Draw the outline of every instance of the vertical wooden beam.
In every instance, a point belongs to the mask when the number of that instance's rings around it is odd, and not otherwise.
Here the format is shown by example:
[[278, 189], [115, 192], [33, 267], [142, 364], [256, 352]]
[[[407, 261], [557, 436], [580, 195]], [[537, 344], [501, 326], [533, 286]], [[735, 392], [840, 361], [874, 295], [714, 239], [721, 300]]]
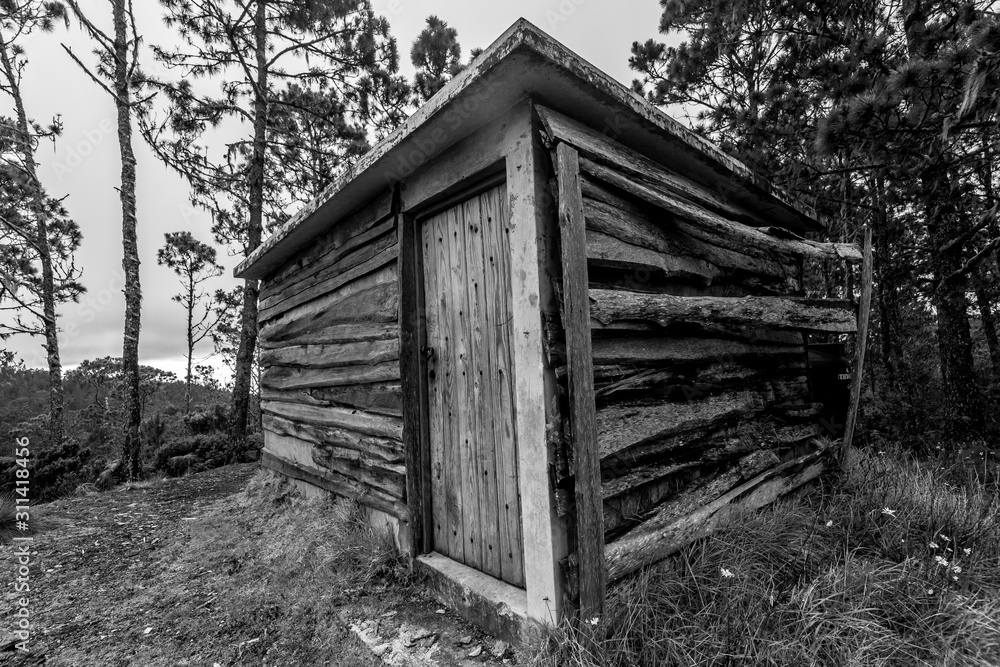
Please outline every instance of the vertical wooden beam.
[[400, 328], [400, 363], [403, 406], [403, 439], [405, 459], [407, 503], [410, 515], [411, 547], [413, 555], [430, 552], [432, 546], [432, 531], [428, 529], [431, 513], [430, 461], [428, 448], [427, 391], [425, 368], [426, 359], [422, 353], [426, 338], [423, 302], [423, 277], [421, 245], [416, 220], [399, 210], [400, 198], [398, 188], [393, 203], [399, 241], [399, 265], [398, 269], [400, 298], [399, 324]]
[[865, 227], [861, 283], [861, 296], [858, 313], [858, 327], [855, 343], [854, 365], [851, 382], [849, 406], [843, 439], [839, 458], [844, 461], [852, 445], [859, 410], [864, 363], [867, 344], [869, 319], [872, 293], [873, 268], [872, 253], [872, 231], [870, 225]]
[[504, 150], [507, 176], [509, 225], [505, 231], [510, 252], [510, 282], [511, 306], [509, 334], [512, 345], [513, 391], [518, 477], [522, 516], [525, 586], [529, 619], [541, 624], [557, 625], [562, 618], [564, 579], [559, 563], [569, 553], [564, 525], [557, 515], [550, 475], [547, 424], [555, 417], [556, 382], [544, 351], [543, 309], [552, 307], [552, 293], [548, 272], [560, 270], [550, 248], [557, 241], [558, 225], [547, 184], [550, 173], [550, 160], [539, 136], [540, 123], [534, 117], [528, 101], [523, 99], [505, 118]]
[[588, 619], [602, 615], [606, 590], [603, 515], [593, 376], [585, 225], [577, 150], [564, 143], [557, 145], [558, 213], [561, 235], [564, 311], [570, 415], [575, 467], [575, 492], [580, 606], [581, 618]]

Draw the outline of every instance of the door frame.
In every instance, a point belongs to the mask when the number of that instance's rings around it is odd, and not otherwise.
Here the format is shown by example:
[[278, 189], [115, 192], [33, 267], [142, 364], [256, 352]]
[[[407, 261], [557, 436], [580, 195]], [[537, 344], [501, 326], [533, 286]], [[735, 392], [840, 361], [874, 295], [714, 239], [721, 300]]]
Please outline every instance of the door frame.
[[[505, 160], [501, 159], [474, 174], [461, 179], [411, 206], [408, 210], [396, 212], [399, 243], [400, 280], [401, 384], [404, 409], [404, 449], [406, 453], [407, 501], [410, 513], [411, 545], [414, 555], [430, 553], [434, 550], [432, 525], [431, 470], [427, 359], [426, 297], [424, 283], [424, 257], [420, 241], [422, 224], [431, 217], [507, 181]], [[407, 428], [408, 424], [416, 425], [416, 429]]]
[[419, 151], [400, 163], [397, 175], [387, 186], [399, 183], [398, 231], [400, 239], [399, 261], [401, 365], [409, 536], [405, 541], [413, 558], [420, 563], [433, 548], [423, 529], [428, 510], [430, 482], [429, 451], [421, 446], [428, 441], [424, 389], [420, 380], [426, 372], [418, 351], [427, 343], [421, 338], [423, 309], [423, 266], [415, 218], [483, 176], [505, 171], [509, 200], [512, 283], [515, 401], [521, 521], [524, 552], [525, 604], [527, 618], [542, 624], [557, 623], [562, 616], [565, 583], [560, 563], [569, 553], [568, 527], [557, 511], [549, 470], [550, 436], [548, 424], [559, 417], [556, 405], [557, 379], [546, 354], [542, 313], [556, 309], [553, 286], [546, 277], [558, 270], [558, 227], [548, 183], [552, 173], [548, 152], [541, 140], [542, 125], [526, 96], [485, 126], [468, 127], [457, 121], [454, 134], [441, 136], [438, 144], [448, 146], [439, 152]]

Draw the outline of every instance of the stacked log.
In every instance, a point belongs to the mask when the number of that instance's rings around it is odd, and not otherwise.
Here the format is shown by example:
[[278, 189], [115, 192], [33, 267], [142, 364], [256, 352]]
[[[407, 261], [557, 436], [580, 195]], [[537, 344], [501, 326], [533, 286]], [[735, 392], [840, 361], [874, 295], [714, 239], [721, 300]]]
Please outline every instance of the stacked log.
[[[815, 416], [821, 407], [813, 403], [808, 380], [807, 336], [849, 336], [857, 333], [857, 313], [852, 302], [804, 297], [802, 271], [804, 259], [858, 262], [862, 256], [855, 245], [808, 241], [727, 200], [720, 193], [668, 170], [644, 156], [547, 108], [536, 107], [552, 152], [562, 143], [577, 150], [589, 282], [590, 330], [604, 537], [604, 569], [610, 582], [666, 556], [708, 532], [733, 510], [760, 507], [822, 473], [830, 444]], [[557, 511], [573, 523], [575, 514], [573, 424], [567, 418], [555, 454]], [[546, 320], [548, 353], [564, 394], [568, 395], [566, 333], [561, 327], [566, 314]], [[563, 561], [571, 592], [576, 595], [577, 554]], [[562, 298], [564, 276], [553, 276], [556, 294]]]
[[406, 475], [402, 439], [402, 401], [400, 378], [398, 251], [396, 220], [390, 209], [390, 195], [380, 195], [336, 226], [273, 274], [261, 290], [260, 317], [261, 406], [266, 437], [263, 464], [288, 476], [306, 481], [403, 519], [409, 514], [405, 500]]

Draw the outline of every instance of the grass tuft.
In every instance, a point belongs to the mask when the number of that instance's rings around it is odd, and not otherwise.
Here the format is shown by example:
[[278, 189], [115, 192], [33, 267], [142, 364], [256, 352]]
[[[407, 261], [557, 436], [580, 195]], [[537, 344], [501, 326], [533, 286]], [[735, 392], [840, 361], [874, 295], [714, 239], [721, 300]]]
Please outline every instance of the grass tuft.
[[0, 493], [0, 544], [6, 544], [12, 541], [18, 532], [16, 529], [16, 520], [17, 506], [13, 493]]
[[672, 558], [611, 588], [604, 618], [579, 630], [560, 627], [535, 647], [530, 665], [858, 665], [1000, 665], [1000, 507], [994, 484], [955, 485], [942, 471], [896, 452], [858, 453], [848, 462], [840, 480], [757, 512], [734, 517], [708, 539], [691, 545]]

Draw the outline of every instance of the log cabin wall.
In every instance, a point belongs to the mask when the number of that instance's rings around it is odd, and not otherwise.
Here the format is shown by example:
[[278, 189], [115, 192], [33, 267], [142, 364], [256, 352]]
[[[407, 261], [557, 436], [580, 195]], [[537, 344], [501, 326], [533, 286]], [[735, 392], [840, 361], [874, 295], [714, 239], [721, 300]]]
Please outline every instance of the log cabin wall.
[[266, 440], [261, 464], [283, 474], [333, 492], [405, 521], [408, 516], [405, 494], [399, 327], [398, 234], [392, 191], [386, 190], [293, 256], [263, 282], [260, 300], [261, 407]]
[[[757, 508], [821, 473], [829, 443], [817, 418], [822, 406], [810, 403], [806, 334], [840, 335], [856, 332], [856, 311], [849, 302], [803, 298], [803, 259], [858, 261], [862, 258], [855, 245], [809, 242], [726, 200], [724, 182], [714, 189], [700, 185], [597, 132], [545, 107], [536, 106], [557, 173], [551, 188], [556, 197], [574, 196], [568, 184], [576, 167], [580, 215], [584, 224], [597, 459], [593, 479], [599, 480], [601, 517], [594, 521], [604, 533], [603, 572], [588, 585], [580, 550], [564, 561], [568, 591], [584, 599], [587, 585], [602, 586], [665, 556], [709, 530], [734, 505]], [[577, 435], [563, 439], [554, 477], [560, 515], [573, 519], [582, 511], [578, 484], [584, 435], [569, 419], [563, 432]], [[550, 358], [562, 383], [563, 415], [570, 417], [574, 381], [565, 302], [563, 314], [546, 322]], [[563, 274], [553, 278], [567, 303], [571, 273], [564, 253]], [[561, 221], [565, 246], [570, 221]]]

